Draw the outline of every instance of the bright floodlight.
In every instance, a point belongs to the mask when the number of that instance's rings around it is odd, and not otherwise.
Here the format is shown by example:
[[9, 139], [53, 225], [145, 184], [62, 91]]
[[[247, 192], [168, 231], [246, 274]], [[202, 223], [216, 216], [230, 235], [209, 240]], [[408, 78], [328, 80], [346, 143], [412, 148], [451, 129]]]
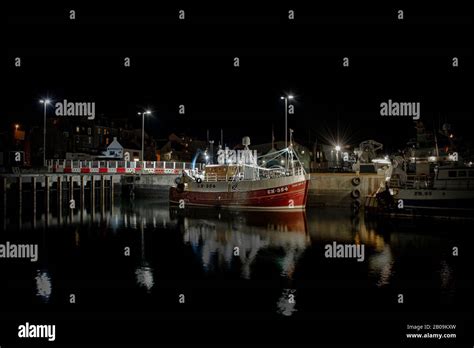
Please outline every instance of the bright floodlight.
[[49, 104], [50, 102], [50, 100], [48, 99], [44, 99], [46, 100], [41, 99], [39, 102], [43, 104]]
[[295, 97], [293, 95], [289, 95], [288, 98], [288, 99], [292, 99]]
[[145, 110], [145, 114], [151, 114], [151, 111], [147, 110], [146, 112]]
[[338, 145], [336, 145], [335, 148], [336, 151], [340, 151], [341, 149], [342, 148]]

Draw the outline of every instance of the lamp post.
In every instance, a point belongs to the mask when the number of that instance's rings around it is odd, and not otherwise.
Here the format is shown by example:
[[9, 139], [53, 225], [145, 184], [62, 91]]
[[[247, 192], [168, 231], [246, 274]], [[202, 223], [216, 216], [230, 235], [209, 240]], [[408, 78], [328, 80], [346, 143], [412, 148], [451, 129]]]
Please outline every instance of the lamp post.
[[341, 146], [340, 145], [336, 145], [335, 147], [336, 153], [336, 168], [339, 169], [340, 160], [339, 159], [339, 154], [341, 150]]
[[148, 110], [143, 112], [137, 112], [139, 113], [137, 114], [142, 116], [142, 156], [141, 160], [144, 161], [144, 134], [145, 116], [147, 114], [151, 114], [151, 111]]
[[43, 134], [43, 166], [46, 167], [46, 113], [47, 105], [50, 104], [50, 100], [48, 99], [42, 99], [39, 101], [44, 107], [44, 115]]
[[[287, 120], [288, 112], [288, 100], [290, 100], [294, 99], [294, 96], [292, 95], [288, 95], [286, 96], [281, 96], [281, 99], [285, 101], [285, 148], [288, 149], [288, 138], [287, 140], [288, 132], [288, 124]], [[288, 169], [288, 152], [286, 152], [285, 158], [286, 156], [285, 163], [285, 168]]]

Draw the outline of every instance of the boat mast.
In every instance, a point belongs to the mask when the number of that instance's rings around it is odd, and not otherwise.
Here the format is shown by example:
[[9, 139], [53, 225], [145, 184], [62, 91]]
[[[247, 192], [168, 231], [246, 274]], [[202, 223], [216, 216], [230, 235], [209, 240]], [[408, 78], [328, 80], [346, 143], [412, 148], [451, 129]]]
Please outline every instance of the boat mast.
[[289, 159], [291, 167], [290, 169], [292, 170], [292, 174], [295, 175], [294, 169], [293, 150], [293, 129], [290, 128], [289, 130], [290, 134], [290, 144], [288, 149]]
[[287, 137], [288, 133], [288, 124], [287, 120], [288, 114], [288, 100], [294, 99], [294, 96], [292, 95], [289, 95], [285, 96], [281, 96], [281, 99], [284, 100], [285, 104], [285, 147], [286, 151], [285, 160], [285, 171], [288, 171], [288, 141]]
[[[285, 147], [288, 151], [287, 132], [288, 134], [287, 122], [288, 104], [288, 98], [285, 98]], [[289, 171], [288, 170], [288, 152], [287, 152], [286, 151], [285, 158], [285, 172]]]

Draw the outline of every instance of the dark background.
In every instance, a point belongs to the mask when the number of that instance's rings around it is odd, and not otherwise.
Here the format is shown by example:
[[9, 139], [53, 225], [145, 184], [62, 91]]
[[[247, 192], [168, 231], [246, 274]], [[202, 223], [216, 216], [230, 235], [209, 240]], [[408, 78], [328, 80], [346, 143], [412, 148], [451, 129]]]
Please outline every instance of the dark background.
[[[204, 139], [208, 128], [217, 143], [221, 127], [227, 144], [239, 143], [242, 136], [249, 135], [253, 143], [270, 142], [272, 123], [278, 140], [283, 140], [284, 110], [280, 96], [286, 92], [296, 95], [296, 113], [288, 120], [298, 142], [334, 139], [355, 143], [367, 139], [375, 139], [394, 150], [404, 145], [415, 133], [413, 121], [408, 118], [384, 118], [380, 116], [380, 103], [389, 99], [402, 102], [421, 102], [422, 119], [430, 129], [446, 121], [452, 124], [456, 134], [472, 141], [472, 16], [467, 5], [452, 2], [415, 6], [392, 1], [377, 5], [359, 3], [350, 5], [339, 2], [289, 2], [285, 4], [246, 2], [213, 3], [155, 2], [149, 5], [136, 1], [122, 3], [28, 3], [21, 0], [8, 9], [8, 15], [2, 79], [5, 99], [0, 108], [1, 128], [6, 129], [18, 121], [27, 127], [42, 124], [42, 109], [37, 100], [48, 96], [57, 101], [95, 101], [97, 114], [113, 118], [133, 117], [140, 128], [140, 120], [135, 114], [145, 108], [153, 109], [153, 117], [147, 121], [147, 131], [162, 139], [172, 132], [183, 132]], [[366, 316], [364, 321], [351, 317], [336, 321], [320, 320], [310, 323], [280, 321], [256, 322], [247, 316], [229, 324], [217, 318], [190, 316], [185, 318], [177, 312], [169, 322], [164, 316], [155, 319], [160, 321], [116, 320], [127, 316], [126, 310], [94, 315], [89, 312], [73, 313], [60, 323], [55, 314], [33, 313], [30, 318], [58, 323], [62, 334], [87, 343], [97, 333], [115, 342], [128, 342], [212, 342], [222, 344], [233, 342], [286, 343], [338, 340], [342, 342], [386, 342], [387, 337], [398, 337], [401, 329], [398, 317], [384, 321]], [[2, 324], [3, 333], [17, 332], [17, 319]], [[15, 68], [12, 63], [17, 56], [22, 58], [22, 69]], [[178, 9], [186, 10], [186, 21], [178, 21]], [[132, 68], [123, 67], [123, 57], [131, 57]], [[342, 68], [342, 57], [350, 57], [350, 68]], [[451, 64], [453, 55], [459, 58], [460, 67], [454, 69]], [[397, 9], [405, 10], [405, 20], [397, 20]], [[178, 104], [186, 105], [186, 115], [178, 115]], [[296, 19], [288, 22], [287, 12], [295, 9]], [[67, 17], [70, 9], [76, 10], [76, 18], [73, 22]], [[232, 59], [240, 56], [241, 68], [234, 68]], [[319, 337], [311, 335], [318, 327]], [[218, 340], [218, 333], [228, 336]]]
[[[472, 110], [468, 77], [471, 73], [471, 44], [472, 18], [463, 6], [446, 4], [415, 7], [393, 2], [385, 5], [349, 5], [341, 3], [310, 6], [305, 2], [291, 2], [285, 5], [238, 2], [225, 6], [218, 3], [158, 5], [154, 6], [128, 2], [97, 5], [71, 4], [51, 5], [47, 3], [19, 6], [9, 12], [7, 43], [7, 98], [2, 111], [7, 126], [14, 122], [42, 124], [42, 110], [37, 100], [47, 95], [57, 101], [95, 101], [97, 115], [135, 119], [137, 128], [141, 126], [137, 112], [149, 107], [155, 113], [147, 121], [146, 130], [161, 139], [173, 132], [183, 132], [204, 140], [208, 128], [211, 139], [220, 140], [220, 128], [224, 129], [225, 144], [233, 145], [249, 134], [254, 144], [271, 141], [271, 128], [274, 123], [276, 140], [284, 140], [284, 108], [280, 96], [286, 92], [296, 95], [296, 113], [289, 118], [289, 127], [295, 129], [295, 140], [304, 143], [332, 139], [342, 143], [356, 143], [370, 138], [383, 142], [387, 150], [396, 150], [414, 135], [413, 121], [408, 117], [380, 117], [380, 103], [389, 99], [401, 102], [421, 102], [421, 119], [429, 129], [436, 129], [445, 122], [450, 122], [456, 135], [471, 139]], [[13, 58], [22, 57], [22, 69], [13, 68]], [[131, 57], [132, 68], [123, 67], [123, 57]], [[178, 20], [178, 9], [186, 10], [186, 21]], [[453, 56], [459, 57], [460, 67], [454, 69], [451, 64]], [[290, 22], [287, 18], [289, 8], [295, 11], [296, 19]], [[397, 9], [404, 9], [405, 20], [397, 20]], [[186, 115], [177, 114], [180, 103], [186, 105]], [[350, 57], [350, 68], [343, 68], [342, 58]], [[69, 9], [76, 10], [76, 21], [69, 20]], [[240, 57], [240, 69], [233, 66], [233, 57]]]

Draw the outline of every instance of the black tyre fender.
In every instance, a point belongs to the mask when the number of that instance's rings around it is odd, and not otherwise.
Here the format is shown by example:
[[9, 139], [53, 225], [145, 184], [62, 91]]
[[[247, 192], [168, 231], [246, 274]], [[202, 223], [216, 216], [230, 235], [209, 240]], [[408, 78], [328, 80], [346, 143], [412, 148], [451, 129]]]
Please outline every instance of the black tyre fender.
[[355, 213], [357, 213], [360, 209], [360, 202], [357, 198], [356, 200], [352, 201], [351, 206], [352, 211]]
[[354, 177], [352, 180], [352, 184], [353, 186], [357, 186], [359, 185], [361, 181], [360, 177]]
[[351, 193], [351, 197], [355, 199], [359, 198], [361, 194], [359, 190], [358, 189], [354, 189]]
[[357, 199], [355, 200], [351, 203], [351, 207], [353, 211], [359, 211], [361, 206], [361, 204], [360, 200]]

